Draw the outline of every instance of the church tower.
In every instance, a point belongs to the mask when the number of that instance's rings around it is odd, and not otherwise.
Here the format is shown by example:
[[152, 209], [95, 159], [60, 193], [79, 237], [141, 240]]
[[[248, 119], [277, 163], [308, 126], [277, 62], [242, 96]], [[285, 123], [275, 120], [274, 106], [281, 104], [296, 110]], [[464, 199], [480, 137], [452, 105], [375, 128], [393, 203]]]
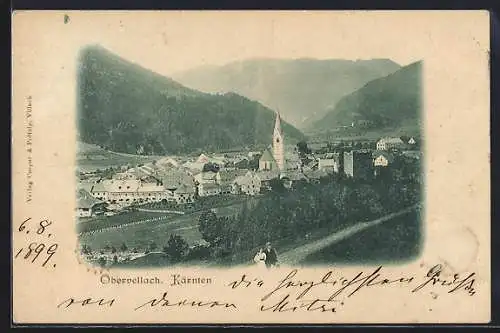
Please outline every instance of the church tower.
[[273, 151], [273, 155], [279, 170], [283, 172], [285, 163], [284, 160], [284, 135], [281, 128], [281, 121], [279, 111], [276, 116], [275, 124], [273, 134], [273, 145], [272, 143]]

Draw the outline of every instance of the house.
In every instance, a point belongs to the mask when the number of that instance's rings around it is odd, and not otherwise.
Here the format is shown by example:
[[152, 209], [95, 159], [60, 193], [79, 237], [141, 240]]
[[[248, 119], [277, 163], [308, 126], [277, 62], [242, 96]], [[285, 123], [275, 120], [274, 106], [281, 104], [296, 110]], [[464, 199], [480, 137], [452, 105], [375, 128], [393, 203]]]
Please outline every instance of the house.
[[210, 162], [210, 160], [206, 155], [202, 153], [198, 158], [196, 161], [196, 163], [205, 164]]
[[329, 169], [329, 170], [333, 169], [334, 172], [337, 173], [339, 172], [340, 156], [340, 154], [336, 153], [329, 153], [321, 155], [317, 158], [318, 164], [318, 170], [325, 170]]
[[160, 178], [161, 182], [166, 190], [173, 191], [175, 190], [183, 184], [194, 187], [194, 177], [181, 170], [169, 170], [171, 171], [164, 172], [160, 174]]
[[194, 185], [181, 184], [178, 188], [173, 191], [173, 197], [174, 201], [178, 204], [193, 203], [195, 199], [195, 195], [196, 191]]
[[248, 171], [244, 176], [237, 176], [233, 183], [235, 185], [233, 188], [233, 192], [241, 193], [252, 196], [260, 193], [261, 183], [260, 179], [255, 172]]
[[300, 158], [298, 154], [294, 151], [286, 153], [285, 170], [299, 170], [301, 166], [302, 163]]
[[377, 140], [376, 146], [377, 150], [385, 150], [400, 149], [404, 149], [406, 145], [404, 141], [400, 138], [399, 137], [395, 138], [386, 137], [388, 138], [383, 138], [378, 141]]
[[189, 162], [189, 161], [185, 163], [184, 162], [183, 167], [186, 169], [193, 175], [200, 173], [203, 170], [204, 166], [207, 163], [199, 162]]
[[93, 185], [90, 190], [90, 194], [95, 198], [99, 200], [106, 201], [108, 201], [108, 191], [105, 185], [105, 183], [110, 181], [103, 181]]
[[105, 180], [94, 185], [91, 190], [91, 195], [98, 200], [104, 200], [109, 203], [124, 205], [128, 205], [139, 202], [158, 201], [168, 198], [168, 194], [161, 182], [155, 179], [151, 182], [143, 181], [136, 179], [125, 179], [119, 180], [113, 179], [111, 180]]
[[411, 145], [415, 145], [416, 143], [416, 141], [414, 137], [410, 137], [408, 141], [408, 144]]
[[234, 186], [234, 182], [236, 178], [244, 175], [248, 172], [246, 170], [238, 169], [223, 169], [217, 173], [216, 178], [216, 182], [220, 187], [221, 194], [236, 194], [238, 192]]
[[352, 150], [354, 151], [344, 152], [344, 172], [346, 176], [354, 178], [358, 178], [365, 179], [370, 178], [373, 173], [373, 164], [372, 153], [367, 150]]
[[201, 197], [218, 195], [221, 191], [221, 189], [219, 185], [215, 183], [199, 183], [198, 186], [198, 195]]
[[394, 161], [394, 155], [388, 152], [384, 151], [375, 151], [373, 154], [373, 163], [375, 167], [387, 167], [393, 163]]
[[242, 176], [246, 174], [248, 172], [247, 170], [237, 169], [230, 170], [226, 169], [224, 169], [219, 171], [216, 175], [216, 182], [221, 185], [226, 184], [231, 184], [238, 176]]
[[194, 176], [195, 181], [199, 184], [216, 184], [217, 180], [217, 173], [212, 171], [205, 171], [207, 172], [202, 172]]
[[[130, 201], [135, 202], [142, 202], [147, 201], [158, 202], [167, 199], [168, 195], [163, 186], [157, 182], [151, 183], [147, 182], [141, 182], [140, 186], [137, 188], [137, 192], [132, 194]], [[125, 200], [127, 201], [130, 199], [128, 198]]]
[[93, 197], [89, 192], [83, 189], [79, 189], [77, 192], [76, 217], [90, 217], [94, 216], [100, 212], [104, 212], [106, 205], [106, 203]]

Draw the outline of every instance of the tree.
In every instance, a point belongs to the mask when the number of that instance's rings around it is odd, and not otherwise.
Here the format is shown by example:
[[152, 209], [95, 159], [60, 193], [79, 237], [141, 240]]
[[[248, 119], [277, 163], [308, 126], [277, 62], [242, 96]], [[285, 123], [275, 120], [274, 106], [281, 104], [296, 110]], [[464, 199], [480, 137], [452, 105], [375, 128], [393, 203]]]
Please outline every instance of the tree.
[[153, 240], [149, 245], [149, 251], [151, 252], [157, 249], [157, 245]]
[[168, 255], [173, 262], [177, 262], [181, 260], [188, 252], [188, 248], [189, 248], [187, 243], [181, 236], [177, 235], [170, 235], [167, 245], [163, 247], [163, 252]]
[[123, 242], [120, 248], [121, 251], [124, 252], [128, 250], [128, 248], [126, 244], [124, 243]]
[[211, 244], [215, 244], [219, 238], [221, 233], [220, 226], [218, 219], [215, 213], [210, 210], [205, 210], [201, 215], [199, 219], [199, 230], [202, 235], [204, 240]]
[[214, 163], [209, 162], [209, 163], [204, 164], [203, 168], [203, 172], [210, 172], [208, 171], [214, 172], [218, 172], [220, 169], [219, 165]]
[[102, 267], [106, 266], [107, 262], [106, 258], [104, 257], [100, 257], [98, 261], [98, 264]]
[[81, 253], [86, 255], [87, 254], [91, 254], [92, 252], [91, 247], [85, 244], [82, 246]]
[[311, 153], [311, 149], [308, 146], [306, 141], [302, 140], [303, 141], [298, 142], [296, 146], [297, 146], [297, 150], [299, 154], [299, 156], [306, 155]]

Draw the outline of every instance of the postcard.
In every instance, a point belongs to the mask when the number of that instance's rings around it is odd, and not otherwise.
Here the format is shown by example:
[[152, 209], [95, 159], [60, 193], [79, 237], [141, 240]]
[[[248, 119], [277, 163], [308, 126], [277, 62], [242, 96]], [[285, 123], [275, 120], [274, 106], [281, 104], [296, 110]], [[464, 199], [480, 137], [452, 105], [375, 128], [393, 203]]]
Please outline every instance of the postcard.
[[12, 109], [12, 244], [13, 324], [245, 324], [486, 323], [490, 321], [490, 167], [489, 13], [485, 11], [16, 11], [12, 17], [13, 92]]

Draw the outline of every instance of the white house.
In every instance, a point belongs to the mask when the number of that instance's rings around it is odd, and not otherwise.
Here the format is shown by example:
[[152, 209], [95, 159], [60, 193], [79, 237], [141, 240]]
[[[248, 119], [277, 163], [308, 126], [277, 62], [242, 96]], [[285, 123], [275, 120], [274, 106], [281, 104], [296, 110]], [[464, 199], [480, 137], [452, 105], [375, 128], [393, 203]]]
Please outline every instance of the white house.
[[401, 149], [405, 147], [405, 145], [404, 141], [400, 138], [392, 138], [386, 137], [388, 138], [383, 138], [378, 141], [376, 145], [378, 151], [379, 150], [386, 150], [397, 149]]
[[214, 183], [199, 183], [198, 186], [198, 195], [201, 197], [217, 195], [221, 193], [221, 189], [219, 185]]
[[239, 192], [244, 194], [253, 196], [260, 193], [261, 186], [261, 182], [259, 177], [253, 172], [249, 171], [243, 176], [238, 176], [234, 181], [235, 187], [233, 187], [233, 192]]
[[338, 159], [328, 156], [324, 156], [326, 157], [322, 157], [318, 158], [318, 170], [320, 170], [333, 169], [335, 173], [338, 173], [339, 169]]
[[392, 164], [394, 160], [394, 156], [392, 154], [385, 152], [375, 152], [373, 155], [373, 162], [375, 167], [387, 167], [391, 164]]
[[94, 216], [96, 212], [103, 209], [106, 203], [102, 201], [95, 198], [89, 193], [83, 189], [79, 189], [77, 193], [76, 216], [79, 217], [90, 217]]

